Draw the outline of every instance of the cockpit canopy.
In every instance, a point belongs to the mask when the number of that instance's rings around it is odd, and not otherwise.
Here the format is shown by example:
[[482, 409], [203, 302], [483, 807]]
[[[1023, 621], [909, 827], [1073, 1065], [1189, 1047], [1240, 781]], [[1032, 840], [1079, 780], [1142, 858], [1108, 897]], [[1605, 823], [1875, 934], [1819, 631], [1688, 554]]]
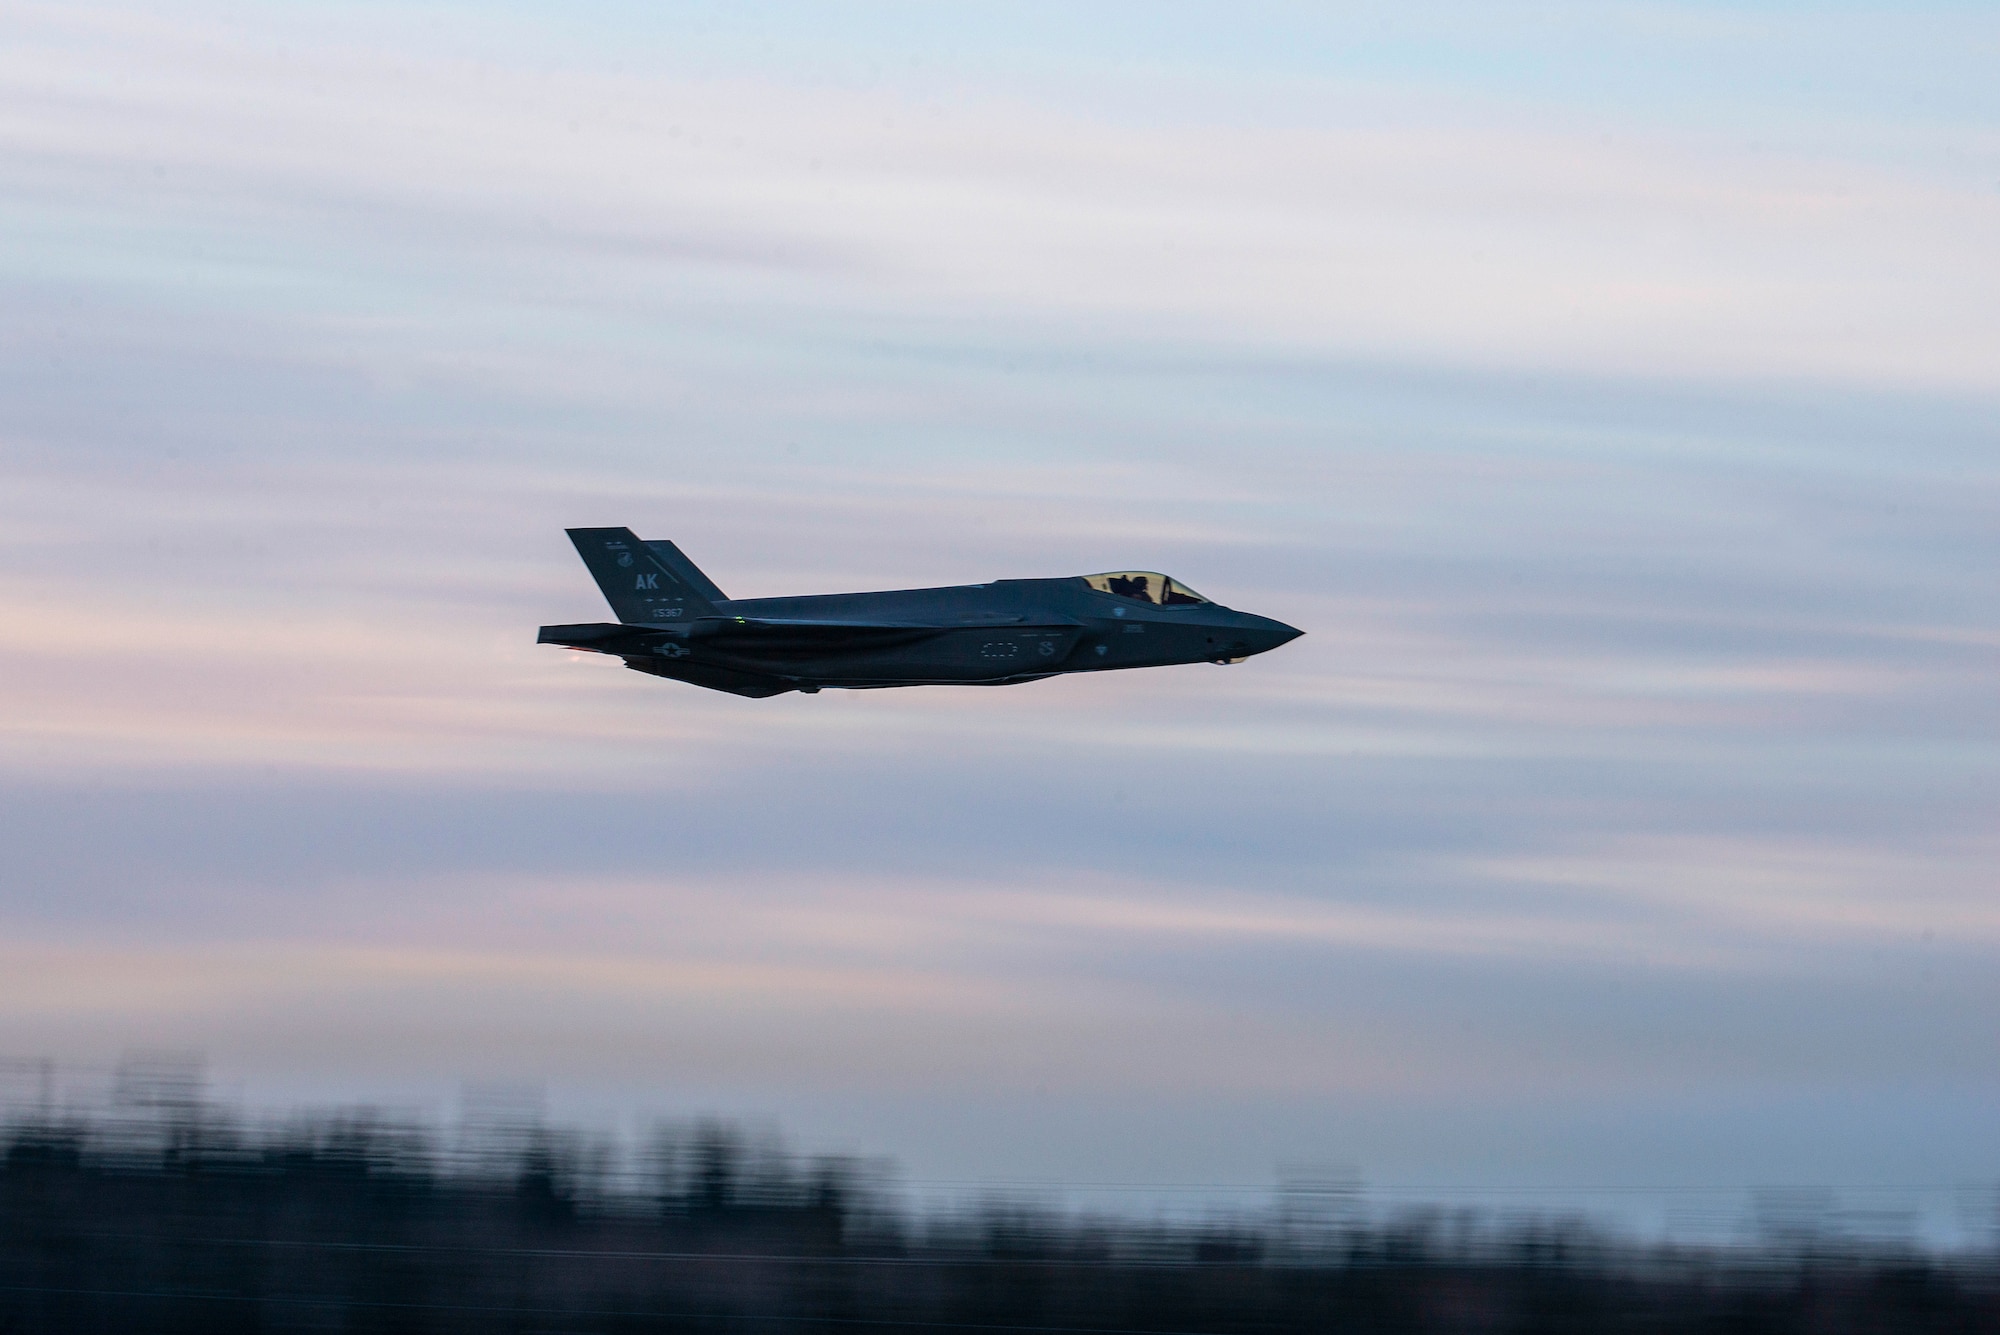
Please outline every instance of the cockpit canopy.
[[1083, 576], [1087, 584], [1098, 591], [1150, 604], [1167, 605], [1186, 605], [1207, 604], [1209, 600], [1177, 581], [1157, 572], [1127, 571]]

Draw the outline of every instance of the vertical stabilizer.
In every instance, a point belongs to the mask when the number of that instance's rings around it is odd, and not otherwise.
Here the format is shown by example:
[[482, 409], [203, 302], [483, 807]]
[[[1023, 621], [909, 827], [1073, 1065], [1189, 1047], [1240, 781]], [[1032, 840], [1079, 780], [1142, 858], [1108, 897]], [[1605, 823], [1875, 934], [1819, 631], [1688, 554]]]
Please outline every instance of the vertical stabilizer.
[[689, 588], [712, 603], [719, 604], [728, 601], [727, 596], [690, 560], [682, 553], [674, 542], [663, 540], [646, 540], [646, 546], [652, 550], [661, 563]]
[[[674, 548], [672, 563], [626, 528], [587, 528], [566, 530], [620, 622], [631, 624], [672, 624], [717, 613], [709, 592], [719, 592]], [[677, 571], [675, 566], [684, 566], [700, 579], [698, 584]]]

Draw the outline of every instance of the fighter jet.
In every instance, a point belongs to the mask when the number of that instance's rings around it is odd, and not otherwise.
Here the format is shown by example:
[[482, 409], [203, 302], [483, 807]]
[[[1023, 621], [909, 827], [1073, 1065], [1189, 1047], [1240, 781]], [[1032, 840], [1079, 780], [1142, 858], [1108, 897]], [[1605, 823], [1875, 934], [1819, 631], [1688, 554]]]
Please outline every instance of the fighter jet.
[[577, 528], [567, 532], [619, 621], [541, 627], [538, 642], [617, 656], [636, 671], [757, 699], [793, 691], [947, 684], [1001, 685], [1038, 680], [1059, 674], [1202, 662], [1229, 664], [1280, 646], [1303, 633], [1284, 623], [1220, 606], [1163, 574], [1139, 571], [895, 591], [731, 600], [670, 541], [641, 541], [627, 528]]

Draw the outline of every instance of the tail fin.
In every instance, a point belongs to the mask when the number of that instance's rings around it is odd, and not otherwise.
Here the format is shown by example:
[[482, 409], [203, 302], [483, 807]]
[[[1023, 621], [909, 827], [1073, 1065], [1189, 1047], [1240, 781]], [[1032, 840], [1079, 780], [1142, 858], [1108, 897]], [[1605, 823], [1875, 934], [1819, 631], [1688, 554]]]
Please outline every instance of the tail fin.
[[713, 603], [728, 602], [728, 597], [669, 540], [646, 540], [646, 544], [664, 566], [693, 591]]
[[[675, 548], [673, 563], [626, 528], [567, 529], [575, 547], [621, 623], [660, 624], [684, 621], [718, 612], [708, 594], [717, 591]], [[700, 579], [698, 585], [675, 568], [682, 565]]]

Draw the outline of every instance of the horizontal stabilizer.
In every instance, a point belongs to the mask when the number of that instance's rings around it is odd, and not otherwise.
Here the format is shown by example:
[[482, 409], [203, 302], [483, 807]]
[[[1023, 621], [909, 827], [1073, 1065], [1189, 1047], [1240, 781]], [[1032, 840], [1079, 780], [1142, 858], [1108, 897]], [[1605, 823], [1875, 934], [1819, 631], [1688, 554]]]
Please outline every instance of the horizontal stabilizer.
[[622, 623], [599, 623], [540, 626], [537, 643], [566, 645], [577, 647], [590, 646], [632, 635], [635, 629]]

